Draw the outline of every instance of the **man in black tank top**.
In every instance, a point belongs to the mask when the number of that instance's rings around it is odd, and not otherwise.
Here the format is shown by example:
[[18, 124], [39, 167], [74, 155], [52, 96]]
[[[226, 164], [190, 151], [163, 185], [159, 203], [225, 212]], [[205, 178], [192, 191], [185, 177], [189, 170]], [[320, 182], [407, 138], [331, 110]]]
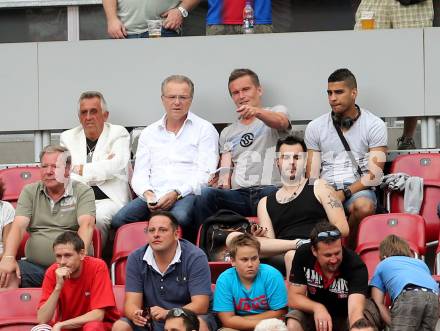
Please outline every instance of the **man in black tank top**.
[[[253, 234], [258, 237], [261, 244], [261, 256], [266, 257], [284, 255], [284, 261], [286, 269], [286, 274], [289, 274], [294, 254], [297, 248], [307, 240], [313, 227], [318, 223], [324, 220], [328, 220], [338, 228], [343, 236], [347, 236], [349, 230], [342, 203], [334, 196], [334, 189], [323, 180], [310, 181], [305, 177], [306, 155], [306, 148], [303, 140], [293, 136], [289, 136], [279, 140], [276, 147], [277, 157], [277, 164], [281, 175], [282, 187], [275, 192], [261, 199], [258, 205], [259, 228], [254, 228]], [[228, 236], [227, 243], [238, 234], [233, 233]]]

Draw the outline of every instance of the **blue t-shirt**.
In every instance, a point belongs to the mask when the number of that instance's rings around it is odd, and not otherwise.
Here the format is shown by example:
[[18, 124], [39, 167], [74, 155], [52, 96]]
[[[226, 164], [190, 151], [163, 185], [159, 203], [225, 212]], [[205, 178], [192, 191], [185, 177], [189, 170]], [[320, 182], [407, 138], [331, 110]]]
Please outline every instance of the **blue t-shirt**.
[[[197, 295], [208, 295], [211, 299], [211, 275], [206, 255], [203, 251], [186, 240], [179, 239], [182, 252], [178, 262], [170, 266], [163, 276], [156, 271], [143, 259], [147, 246], [141, 247], [129, 255], [126, 270], [126, 283], [125, 288], [126, 292], [130, 292], [143, 293], [143, 306], [158, 306], [167, 309], [183, 306], [191, 302], [191, 297]], [[154, 330], [163, 330], [164, 322], [156, 323], [155, 321]]]
[[[243, 10], [247, 0], [208, 0], [207, 25], [228, 24], [242, 24], [243, 20]], [[254, 0], [252, 3], [254, 11], [255, 21], [256, 24], [272, 24], [272, 19], [271, 0]]]
[[393, 302], [403, 290], [406, 285], [411, 284], [431, 289], [437, 293], [439, 289], [438, 284], [434, 281], [426, 264], [421, 260], [414, 258], [403, 256], [393, 256], [385, 259], [379, 263], [371, 280], [370, 285], [376, 287], [384, 293], [388, 292]]
[[236, 315], [242, 315], [259, 314], [269, 310], [278, 310], [287, 306], [287, 292], [283, 277], [280, 272], [271, 266], [264, 264], [260, 264], [258, 273], [250, 289], [246, 289], [242, 284], [235, 268], [231, 268], [223, 272], [217, 280], [216, 287], [214, 294], [214, 303], [213, 310], [216, 312], [235, 312]]

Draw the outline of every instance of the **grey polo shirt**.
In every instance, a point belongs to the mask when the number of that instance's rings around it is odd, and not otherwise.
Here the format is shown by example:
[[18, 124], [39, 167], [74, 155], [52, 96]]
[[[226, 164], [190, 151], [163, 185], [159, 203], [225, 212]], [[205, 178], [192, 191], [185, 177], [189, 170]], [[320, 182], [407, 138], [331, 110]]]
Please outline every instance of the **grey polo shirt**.
[[78, 218], [83, 215], [88, 215], [95, 216], [96, 212], [94, 193], [90, 187], [79, 182], [73, 181], [69, 181], [64, 194], [60, 200], [55, 202], [49, 197], [42, 182], [41, 181], [25, 186], [20, 195], [17, 205], [16, 212], [16, 216], [24, 216], [30, 219], [27, 231], [31, 234], [26, 246], [25, 251], [26, 258], [31, 262], [47, 267], [55, 262], [53, 251], [53, 243], [57, 236], [67, 230], [76, 231], [79, 229]]

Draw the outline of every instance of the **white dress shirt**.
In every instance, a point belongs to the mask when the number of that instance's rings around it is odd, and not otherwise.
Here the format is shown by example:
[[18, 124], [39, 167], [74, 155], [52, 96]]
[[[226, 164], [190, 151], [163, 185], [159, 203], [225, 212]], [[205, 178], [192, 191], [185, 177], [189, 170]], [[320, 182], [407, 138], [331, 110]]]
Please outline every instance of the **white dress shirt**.
[[218, 161], [218, 133], [212, 124], [189, 111], [187, 117], [177, 135], [166, 130], [166, 115], [143, 130], [140, 136], [136, 155], [134, 171], [132, 181], [132, 188], [137, 195], [142, 198], [145, 191], [152, 190], [158, 200], [167, 193], [177, 189], [183, 197], [192, 194], [198, 194], [203, 186], [207, 184], [210, 174], [215, 171]]

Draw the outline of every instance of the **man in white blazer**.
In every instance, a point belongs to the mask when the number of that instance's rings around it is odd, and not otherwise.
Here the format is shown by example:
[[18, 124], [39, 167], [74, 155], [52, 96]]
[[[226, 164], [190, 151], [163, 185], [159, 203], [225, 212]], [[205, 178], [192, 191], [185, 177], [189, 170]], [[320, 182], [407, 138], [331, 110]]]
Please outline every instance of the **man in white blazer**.
[[130, 137], [128, 132], [124, 127], [107, 123], [109, 114], [104, 97], [100, 92], [92, 91], [82, 92], [79, 101], [79, 110], [78, 114], [81, 125], [72, 129], [62, 132], [60, 139], [60, 144], [68, 148], [71, 152], [73, 165], [71, 177], [92, 187], [95, 194], [96, 210], [96, 224], [101, 233], [103, 245], [106, 243], [112, 218], [130, 199], [130, 193], [128, 179], [128, 173], [130, 158]]

